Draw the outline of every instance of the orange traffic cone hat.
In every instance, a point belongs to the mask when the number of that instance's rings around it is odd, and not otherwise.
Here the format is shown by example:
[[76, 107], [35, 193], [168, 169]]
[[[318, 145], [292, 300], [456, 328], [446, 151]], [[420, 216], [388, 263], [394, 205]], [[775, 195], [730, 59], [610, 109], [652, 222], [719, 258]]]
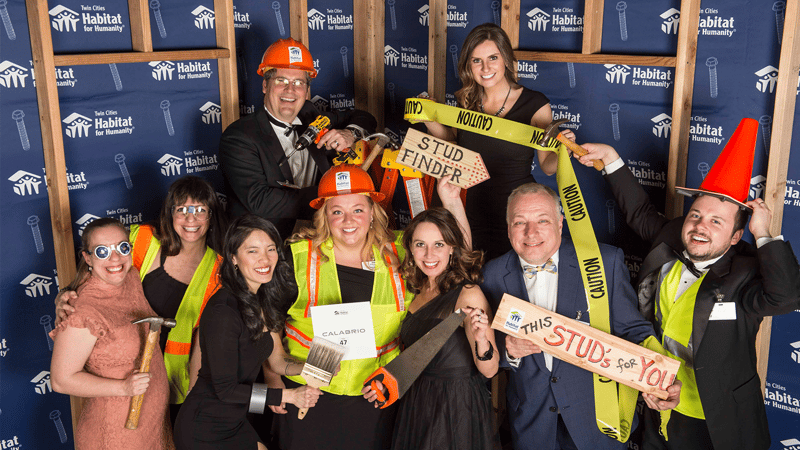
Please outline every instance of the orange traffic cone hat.
[[687, 196], [694, 197], [701, 195], [711, 195], [735, 203], [742, 209], [749, 208], [745, 204], [749, 194], [758, 128], [758, 121], [751, 118], [743, 118], [739, 125], [710, 170], [698, 189], [682, 187], [676, 187], [676, 192]]

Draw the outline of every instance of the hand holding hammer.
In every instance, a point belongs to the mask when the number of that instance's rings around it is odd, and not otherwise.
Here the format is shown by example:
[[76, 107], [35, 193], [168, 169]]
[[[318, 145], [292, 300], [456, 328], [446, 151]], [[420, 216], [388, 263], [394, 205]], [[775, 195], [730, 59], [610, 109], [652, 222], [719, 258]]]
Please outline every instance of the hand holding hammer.
[[[578, 144], [568, 139], [562, 135], [559, 130], [560, 125], [568, 122], [567, 118], [558, 120], [553, 120], [545, 129], [544, 135], [538, 144], [542, 146], [546, 146], [549, 139], [555, 139], [562, 143], [573, 153], [581, 157], [589, 153], [586, 150]], [[601, 160], [594, 160], [593, 165], [597, 171], [602, 170], [605, 166]]]
[[[148, 373], [153, 353], [159, 341], [159, 337], [161, 326], [172, 328], [176, 326], [175, 320], [158, 317], [150, 317], [132, 321], [133, 324], [149, 322], [150, 327], [141, 361], [139, 373]], [[131, 399], [129, 414], [124, 428], [133, 430], [137, 429], [143, 400], [143, 393], [135, 396]]]

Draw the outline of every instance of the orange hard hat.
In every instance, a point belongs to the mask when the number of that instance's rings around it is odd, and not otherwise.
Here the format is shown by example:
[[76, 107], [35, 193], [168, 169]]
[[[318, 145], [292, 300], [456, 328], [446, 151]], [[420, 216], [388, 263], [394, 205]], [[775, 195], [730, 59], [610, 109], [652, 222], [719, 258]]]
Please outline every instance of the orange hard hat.
[[309, 73], [311, 78], [315, 78], [317, 74], [312, 57], [308, 49], [301, 43], [291, 38], [280, 39], [272, 44], [265, 52], [263, 56], [257, 72], [259, 76], [264, 76], [264, 73], [273, 68], [294, 69], [303, 70]]
[[312, 208], [319, 209], [323, 205], [326, 199], [340, 195], [357, 194], [368, 194], [375, 202], [379, 202], [386, 198], [384, 194], [375, 191], [374, 185], [370, 176], [357, 165], [343, 164], [331, 168], [321, 178], [318, 189], [318, 197], [309, 203]]

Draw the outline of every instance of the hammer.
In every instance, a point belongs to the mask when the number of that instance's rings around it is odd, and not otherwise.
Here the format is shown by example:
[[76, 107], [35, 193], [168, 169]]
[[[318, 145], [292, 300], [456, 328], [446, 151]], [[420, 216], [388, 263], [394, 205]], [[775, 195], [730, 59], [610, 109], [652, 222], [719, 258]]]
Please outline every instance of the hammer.
[[[176, 326], [176, 320], [159, 317], [149, 317], [132, 321], [132, 324], [149, 323], [149, 331], [141, 361], [139, 372], [144, 373], [149, 372], [150, 363], [156, 346], [159, 340], [159, 334], [162, 325], [168, 328], [172, 328]], [[139, 421], [144, 394], [140, 394], [132, 397], [128, 417], [124, 428], [133, 430], [137, 429]]]
[[[546, 146], [549, 139], [555, 139], [562, 143], [571, 151], [575, 154], [582, 156], [586, 155], [588, 152], [582, 147], [576, 143], [569, 140], [562, 135], [559, 130], [560, 125], [568, 122], [567, 118], [566, 119], [554, 120], [545, 128], [544, 135], [537, 145]], [[604, 168], [604, 164], [601, 160], [597, 159], [592, 161], [596, 170], [601, 170]]]

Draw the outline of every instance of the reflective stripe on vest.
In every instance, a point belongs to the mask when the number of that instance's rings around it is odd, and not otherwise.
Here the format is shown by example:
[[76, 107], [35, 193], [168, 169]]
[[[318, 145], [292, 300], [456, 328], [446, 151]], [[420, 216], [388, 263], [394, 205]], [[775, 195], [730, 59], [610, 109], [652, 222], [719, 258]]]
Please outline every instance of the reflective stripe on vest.
[[[169, 333], [164, 353], [164, 359], [170, 386], [170, 403], [177, 404], [184, 402], [189, 384], [189, 355], [191, 350], [193, 331], [197, 327], [202, 312], [211, 296], [219, 289], [219, 268], [222, 258], [209, 248], [208, 247], [192, 278], [182, 299], [175, 317], [176, 325]], [[153, 228], [148, 225], [131, 225], [130, 239], [133, 245], [133, 257], [134, 265], [140, 272], [141, 280], [145, 277], [153, 263], [161, 247], [160, 243], [153, 235]]]
[[[370, 305], [374, 329], [377, 357], [342, 362], [339, 374], [334, 377], [330, 386], [322, 388], [323, 391], [339, 395], [359, 396], [364, 380], [376, 370], [390, 361], [399, 354], [399, 329], [413, 295], [407, 290], [405, 282], [399, 277], [399, 273], [391, 267], [378, 249], [373, 249], [376, 265]], [[298, 284], [298, 298], [290, 309], [285, 328], [286, 336], [285, 342], [291, 356], [299, 360], [306, 360], [314, 333], [309, 305], [341, 304], [341, 294], [332, 243], [329, 239], [320, 248], [327, 261], [322, 262], [322, 257], [306, 240], [290, 244], [295, 268], [295, 279]], [[400, 261], [404, 257], [403, 249], [399, 244], [402, 234], [400, 234], [392, 247]], [[298, 383], [305, 384], [303, 379], [298, 376], [289, 378]]]
[[659, 290], [659, 297], [656, 306], [658, 315], [662, 318], [661, 324], [662, 332], [662, 343], [664, 347], [674, 358], [678, 359], [683, 363], [678, 371], [677, 376], [683, 383], [680, 396], [680, 404], [674, 409], [684, 415], [701, 420], [705, 419], [693, 367], [692, 336], [692, 328], [696, 297], [705, 275], [705, 273], [689, 287], [679, 298], [677, 294], [681, 281], [681, 273], [684, 265], [678, 260], [663, 277]]

